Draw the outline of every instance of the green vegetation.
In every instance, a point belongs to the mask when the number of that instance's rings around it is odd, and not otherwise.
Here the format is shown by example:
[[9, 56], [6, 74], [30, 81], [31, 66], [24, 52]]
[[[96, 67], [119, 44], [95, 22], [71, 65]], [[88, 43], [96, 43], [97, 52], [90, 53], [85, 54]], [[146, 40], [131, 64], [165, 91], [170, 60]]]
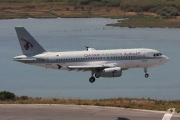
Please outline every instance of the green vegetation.
[[0, 2], [3, 3], [44, 3], [55, 2], [59, 2], [61, 3], [75, 5], [75, 4], [88, 5], [92, 5], [96, 6], [94, 5], [100, 6], [107, 5], [105, 6], [110, 6], [119, 7], [120, 3], [124, 0], [1, 0]]
[[172, 7], [177, 8], [178, 12], [180, 9], [180, 1], [178, 0], [1, 0], [0, 3], [48, 3], [57, 2], [66, 5], [72, 5], [76, 6], [79, 5], [92, 6], [105, 7], [103, 6], [110, 7], [119, 7], [123, 10], [133, 12], [155, 12], [166, 7]]
[[15, 99], [15, 94], [7, 91], [3, 91], [1, 92], [0, 93], [0, 100], [11, 100]]
[[175, 16], [179, 16], [180, 14], [179, 10], [177, 8], [173, 7], [165, 7], [161, 9], [156, 12], [158, 14], [162, 16], [164, 16], [168, 18], [174, 17]]
[[174, 109], [178, 112], [180, 112], [180, 101], [176, 100], [176, 101], [155, 100], [151, 99], [147, 99], [141, 98], [143, 99], [131, 98], [124, 98], [106, 99], [92, 100], [74, 99], [66, 99], [48, 98], [49, 99], [43, 98], [32, 98], [27, 96], [23, 96], [19, 97], [18, 96], [14, 96], [14, 93], [6, 92], [8, 91], [2, 91], [4, 92], [0, 92], [2, 96], [3, 95], [11, 94], [9, 95], [13, 97], [7, 97], [7, 99], [0, 99], [0, 104], [64, 104], [83, 105], [87, 105], [104, 106], [119, 107], [130, 108], [141, 109], [154, 110], [165, 111], [169, 109], [170, 108], [176, 108]]
[[178, 8], [176, 9], [180, 10], [180, 1], [178, 0], [124, 0], [120, 5], [120, 6], [123, 10], [127, 10], [127, 12], [130, 8], [134, 10], [132, 11], [139, 12], [145, 11], [148, 12], [155, 12], [160, 9], [166, 7], [172, 6]]
[[180, 21], [178, 21], [174, 22], [174, 21], [170, 19], [166, 19], [158, 17], [146, 15], [137, 15], [135, 16], [129, 18], [129, 19], [121, 21], [118, 21], [118, 23], [112, 24], [107, 24], [107, 26], [117, 26], [122, 27], [137, 28], [135, 27], [146, 28], [144, 27], [154, 28], [158, 27], [159, 28], [180, 28]]

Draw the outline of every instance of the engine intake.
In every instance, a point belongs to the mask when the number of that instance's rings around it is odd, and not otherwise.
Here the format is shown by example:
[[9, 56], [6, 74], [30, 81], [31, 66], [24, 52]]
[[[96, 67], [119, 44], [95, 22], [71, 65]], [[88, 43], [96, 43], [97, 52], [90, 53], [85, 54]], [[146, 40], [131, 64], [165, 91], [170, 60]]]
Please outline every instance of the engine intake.
[[110, 68], [102, 69], [104, 70], [100, 71], [99, 76], [104, 77], [120, 77], [122, 74], [122, 69], [119, 67], [112, 67], [114, 68]]

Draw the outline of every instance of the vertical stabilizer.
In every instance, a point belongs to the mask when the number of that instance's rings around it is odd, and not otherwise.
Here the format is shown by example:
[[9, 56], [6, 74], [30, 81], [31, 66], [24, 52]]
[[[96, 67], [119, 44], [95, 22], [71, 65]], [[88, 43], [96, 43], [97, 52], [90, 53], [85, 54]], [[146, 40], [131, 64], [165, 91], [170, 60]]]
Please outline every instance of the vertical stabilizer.
[[46, 52], [46, 50], [34, 39], [24, 27], [15, 27], [16, 32], [18, 37], [21, 48], [24, 55], [33, 55], [40, 54]]

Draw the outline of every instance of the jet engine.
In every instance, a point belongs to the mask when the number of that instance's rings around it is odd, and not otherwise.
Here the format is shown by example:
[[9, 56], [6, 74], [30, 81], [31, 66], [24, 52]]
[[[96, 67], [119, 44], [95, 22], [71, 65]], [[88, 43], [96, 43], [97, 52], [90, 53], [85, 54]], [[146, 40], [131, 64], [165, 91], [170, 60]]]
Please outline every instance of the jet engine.
[[122, 69], [119, 67], [115, 67], [111, 68], [106, 68], [101, 71], [97, 74], [97, 76], [104, 77], [120, 77], [122, 74]]

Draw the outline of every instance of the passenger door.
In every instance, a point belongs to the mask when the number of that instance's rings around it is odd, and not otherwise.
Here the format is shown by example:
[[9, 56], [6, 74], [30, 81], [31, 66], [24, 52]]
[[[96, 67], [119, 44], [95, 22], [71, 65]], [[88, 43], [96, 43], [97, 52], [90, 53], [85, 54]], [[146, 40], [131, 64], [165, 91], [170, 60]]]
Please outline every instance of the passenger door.
[[45, 61], [46, 65], [46, 68], [50, 67], [51, 63], [50, 59], [50, 55], [48, 54], [47, 53]]
[[147, 51], [142, 51], [142, 62], [147, 62], [148, 61], [147, 58]]

